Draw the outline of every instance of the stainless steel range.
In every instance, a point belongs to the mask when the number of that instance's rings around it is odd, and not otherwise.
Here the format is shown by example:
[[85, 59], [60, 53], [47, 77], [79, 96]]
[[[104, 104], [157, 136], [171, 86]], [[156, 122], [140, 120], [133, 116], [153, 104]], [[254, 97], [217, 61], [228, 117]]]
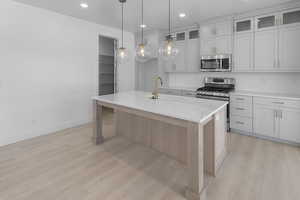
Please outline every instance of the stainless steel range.
[[196, 97], [201, 98], [211, 99], [220, 100], [229, 101], [229, 93], [234, 90], [235, 86], [235, 79], [231, 78], [222, 78], [210, 77], [206, 77], [204, 81], [204, 87], [197, 89], [196, 96]]
[[[216, 100], [227, 101], [229, 102], [230, 98], [230, 92], [234, 90], [235, 86], [235, 79], [231, 78], [222, 78], [210, 77], [206, 77], [204, 83], [204, 87], [197, 89], [196, 96], [198, 98], [212, 99]], [[227, 110], [227, 115], [228, 129], [229, 131], [230, 117], [230, 106], [228, 103]]]

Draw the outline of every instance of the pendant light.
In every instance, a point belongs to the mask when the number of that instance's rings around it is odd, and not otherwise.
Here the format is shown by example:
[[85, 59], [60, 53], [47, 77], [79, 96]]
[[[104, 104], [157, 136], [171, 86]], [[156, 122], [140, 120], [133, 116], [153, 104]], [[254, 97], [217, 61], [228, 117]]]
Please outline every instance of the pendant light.
[[121, 47], [119, 48], [117, 52], [118, 62], [121, 63], [126, 63], [128, 61], [129, 57], [129, 53], [128, 49], [124, 47], [124, 3], [126, 3], [126, 0], [119, 0], [120, 4], [121, 2], [122, 22], [122, 36]]
[[144, 30], [145, 26], [144, 21], [144, 0], [141, 0], [141, 22], [140, 26], [141, 30], [141, 41], [138, 45], [136, 49], [136, 60], [139, 62], [143, 63], [148, 61], [153, 57], [154, 51], [153, 53], [153, 48], [151, 48], [150, 44], [147, 44], [144, 40]]
[[161, 57], [166, 60], [171, 60], [175, 58], [179, 52], [180, 51], [176, 48], [174, 38], [171, 34], [171, 0], [169, 0], [169, 33], [166, 38], [162, 45], [159, 49], [159, 53], [160, 57]]

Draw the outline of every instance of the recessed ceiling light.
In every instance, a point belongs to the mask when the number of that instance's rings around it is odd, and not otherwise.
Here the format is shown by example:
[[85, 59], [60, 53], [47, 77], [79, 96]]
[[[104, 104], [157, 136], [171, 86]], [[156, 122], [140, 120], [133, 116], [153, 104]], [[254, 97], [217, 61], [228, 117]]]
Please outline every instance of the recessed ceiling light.
[[79, 5], [83, 8], [88, 8], [88, 4], [86, 3], [82, 3]]
[[142, 28], [146, 28], [148, 26], [145, 24], [141, 24], [140, 27]]
[[186, 16], [186, 14], [184, 13], [180, 13], [179, 16], [181, 18], [185, 18]]

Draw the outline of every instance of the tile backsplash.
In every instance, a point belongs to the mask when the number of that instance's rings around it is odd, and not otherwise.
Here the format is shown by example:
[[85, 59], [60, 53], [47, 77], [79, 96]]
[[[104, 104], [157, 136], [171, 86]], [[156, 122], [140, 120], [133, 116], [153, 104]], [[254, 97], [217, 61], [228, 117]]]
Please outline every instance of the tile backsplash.
[[169, 73], [169, 87], [202, 87], [205, 77], [230, 77], [236, 79], [236, 90], [245, 90], [261, 92], [270, 92], [291, 93], [295, 93], [300, 94], [300, 73]]

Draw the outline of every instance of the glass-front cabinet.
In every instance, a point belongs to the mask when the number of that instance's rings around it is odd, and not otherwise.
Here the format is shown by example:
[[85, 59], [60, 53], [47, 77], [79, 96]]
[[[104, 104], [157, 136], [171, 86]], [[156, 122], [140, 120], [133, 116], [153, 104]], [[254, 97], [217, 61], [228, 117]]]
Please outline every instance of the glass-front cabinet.
[[235, 24], [234, 29], [236, 33], [242, 33], [249, 32], [253, 31], [253, 19], [251, 18], [247, 19], [246, 19], [235, 21]]
[[[295, 26], [300, 25], [300, 8], [296, 9], [288, 10], [282, 12], [276, 13], [267, 14], [267, 15], [256, 16], [254, 22], [254, 30], [257, 31], [262, 31], [266, 30], [275, 29], [276, 27], [287, 26]], [[238, 21], [235, 24], [235, 28], [236, 32], [250, 31], [250, 19], [246, 20]]]
[[281, 24], [283, 25], [287, 25], [299, 23], [300, 25], [300, 8], [296, 9], [295, 9], [287, 11], [281, 13]]
[[263, 30], [267, 30], [275, 28], [278, 23], [277, 20], [278, 22], [278, 15], [276, 14], [271, 14], [269, 15], [259, 16], [255, 18], [255, 29], [256, 31]]

